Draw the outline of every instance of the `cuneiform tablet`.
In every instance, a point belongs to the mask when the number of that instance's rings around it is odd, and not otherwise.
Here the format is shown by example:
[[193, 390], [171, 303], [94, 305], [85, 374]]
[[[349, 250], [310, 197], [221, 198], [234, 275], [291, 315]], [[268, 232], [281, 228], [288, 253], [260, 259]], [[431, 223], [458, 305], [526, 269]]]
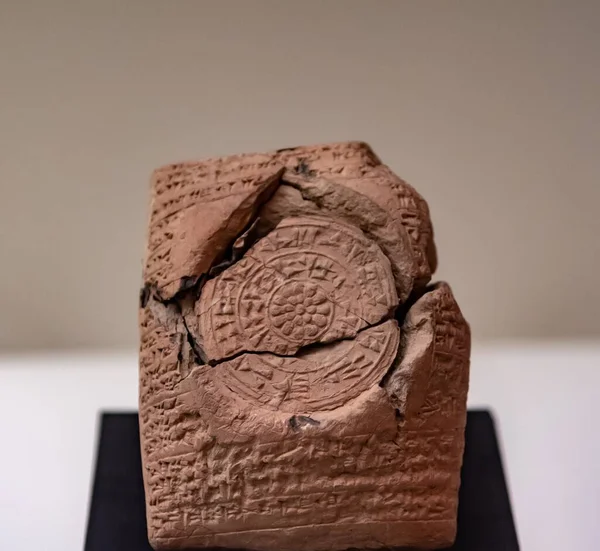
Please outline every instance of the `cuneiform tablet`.
[[415, 189], [399, 178], [362, 142], [349, 142], [284, 149], [263, 154], [239, 155], [165, 166], [153, 175], [150, 226], [140, 305], [140, 427], [149, 541], [155, 549], [226, 547], [268, 551], [340, 551], [351, 548], [407, 547], [433, 549], [449, 546], [455, 537], [468, 382], [470, 331], [447, 283], [427, 285], [438, 263], [427, 205]]

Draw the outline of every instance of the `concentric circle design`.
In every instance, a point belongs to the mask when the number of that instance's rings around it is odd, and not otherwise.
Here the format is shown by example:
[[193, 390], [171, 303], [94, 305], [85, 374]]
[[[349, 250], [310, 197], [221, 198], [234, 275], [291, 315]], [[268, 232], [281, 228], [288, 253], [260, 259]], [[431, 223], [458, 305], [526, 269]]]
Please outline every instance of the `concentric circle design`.
[[334, 308], [327, 295], [320, 286], [309, 281], [291, 281], [282, 285], [274, 291], [270, 297], [268, 311], [273, 330], [277, 332], [284, 338], [301, 343], [309, 339], [317, 339], [325, 333], [331, 324]]
[[380, 321], [398, 302], [389, 261], [377, 245], [368, 239], [359, 229], [337, 221], [316, 217], [286, 218], [270, 233], [254, 245], [240, 261], [206, 284], [196, 308], [205, 351], [210, 360], [217, 361], [245, 352], [271, 352], [284, 355], [294, 354], [301, 346], [352, 337], [362, 328]]

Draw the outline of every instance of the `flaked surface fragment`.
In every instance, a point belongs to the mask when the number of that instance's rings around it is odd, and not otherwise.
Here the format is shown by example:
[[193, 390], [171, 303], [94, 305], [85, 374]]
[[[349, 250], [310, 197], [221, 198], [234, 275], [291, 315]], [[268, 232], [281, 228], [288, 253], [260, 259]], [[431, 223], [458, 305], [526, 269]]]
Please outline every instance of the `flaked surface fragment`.
[[277, 158], [290, 171], [307, 176], [321, 177], [359, 192], [365, 195], [389, 212], [392, 217], [406, 228], [411, 243], [417, 274], [415, 285], [421, 287], [427, 284], [437, 267], [437, 255], [433, 235], [432, 225], [427, 204], [420, 194], [409, 184], [392, 172], [388, 166], [384, 165], [368, 145], [362, 142], [345, 142], [339, 143], [296, 147], [281, 152]]
[[318, 215], [322, 214], [320, 208], [313, 202], [304, 198], [299, 190], [283, 182], [282, 182], [268, 202], [263, 205], [259, 211], [257, 222], [257, 227], [259, 234], [264, 236], [274, 229], [284, 218], [311, 215]]
[[273, 193], [278, 185], [283, 170], [275, 166], [263, 172], [220, 183], [219, 180], [196, 184], [199, 200], [170, 216], [163, 218], [159, 222], [172, 221], [167, 238], [163, 244], [150, 252], [144, 277], [146, 283], [154, 285], [161, 298], [170, 299], [178, 292], [184, 290], [191, 280], [195, 280], [208, 272], [223, 256], [227, 249], [237, 238], [254, 218], [258, 209]]
[[389, 547], [434, 548], [447, 547], [454, 539], [468, 380], [469, 329], [446, 283], [425, 288], [437, 261], [427, 206], [415, 190], [391, 173], [366, 144], [354, 141], [168, 165], [155, 173], [143, 292], [140, 296], [140, 427], [149, 539], [155, 549], [222, 547], [274, 551], [340, 551], [350, 548], [380, 549]]
[[394, 368], [385, 379], [383, 386], [387, 390], [399, 412], [413, 425], [422, 426], [442, 425], [463, 426], [466, 421], [466, 410], [461, 406], [465, 405], [468, 388], [470, 345], [470, 329], [447, 283], [442, 282], [431, 287], [409, 310], [402, 325], [403, 344], [397, 363]]

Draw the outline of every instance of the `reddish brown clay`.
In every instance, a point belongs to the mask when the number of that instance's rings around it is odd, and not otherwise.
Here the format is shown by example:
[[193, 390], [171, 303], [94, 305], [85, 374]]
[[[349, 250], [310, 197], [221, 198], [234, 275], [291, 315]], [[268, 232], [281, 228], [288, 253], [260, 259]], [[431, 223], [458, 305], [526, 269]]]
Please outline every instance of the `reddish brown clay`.
[[428, 208], [418, 193], [384, 166], [366, 144], [353, 142], [288, 149], [261, 155], [241, 155], [164, 167], [154, 173], [149, 241], [140, 306], [140, 423], [149, 537], [154, 548], [227, 547], [271, 551], [334, 551], [352, 548], [415, 547], [429, 550], [449, 545], [455, 537], [459, 477], [464, 441], [470, 346], [470, 330], [446, 283], [427, 286], [437, 262]]

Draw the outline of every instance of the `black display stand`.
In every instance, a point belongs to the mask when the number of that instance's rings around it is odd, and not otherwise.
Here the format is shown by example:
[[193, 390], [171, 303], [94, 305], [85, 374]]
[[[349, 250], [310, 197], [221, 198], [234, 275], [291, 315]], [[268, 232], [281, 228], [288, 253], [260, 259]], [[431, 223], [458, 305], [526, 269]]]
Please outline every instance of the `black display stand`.
[[[95, 476], [85, 546], [85, 551], [152, 551], [147, 539], [144, 498], [139, 441], [139, 430], [137, 414], [133, 413], [102, 413]], [[466, 442], [460, 490], [457, 539], [450, 551], [519, 551], [518, 543], [506, 486], [492, 416], [486, 411], [469, 411], [466, 430]]]

